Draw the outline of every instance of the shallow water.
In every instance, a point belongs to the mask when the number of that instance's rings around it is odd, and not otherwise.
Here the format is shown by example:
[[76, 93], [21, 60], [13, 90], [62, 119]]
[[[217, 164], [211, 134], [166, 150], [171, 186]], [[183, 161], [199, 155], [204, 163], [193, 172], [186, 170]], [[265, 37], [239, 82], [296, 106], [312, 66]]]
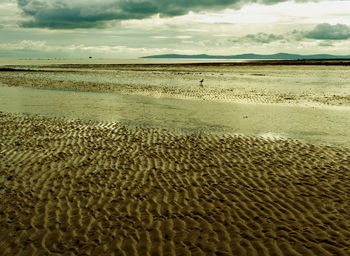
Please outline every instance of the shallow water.
[[30, 115], [38, 114], [43, 116], [85, 119], [103, 121], [118, 121], [126, 125], [165, 128], [186, 133], [198, 133], [233, 134], [237, 133], [249, 135], [280, 136], [298, 139], [306, 142], [346, 146], [350, 146], [350, 108], [340, 109], [330, 109], [293, 106], [224, 103], [195, 100], [187, 100], [125, 95], [118, 93], [79, 92], [71, 91], [34, 89], [30, 88], [0, 86], [0, 111]]
[[9, 65], [45, 65], [68, 64], [143, 64], [180, 63], [205, 63], [209, 62], [213, 63], [228, 62], [241, 62], [250, 61], [252, 60], [236, 59], [193, 59], [169, 58], [146, 58], [124, 59], [102, 58], [77, 58], [73, 59], [61, 58], [0, 58], [0, 66]]
[[29, 66], [30, 69], [56, 71], [58, 72], [10, 72], [5, 75], [12, 77], [23, 78], [23, 83], [29, 79], [39, 79], [43, 81], [66, 81], [71, 83], [88, 82], [99, 84], [128, 85], [143, 87], [150, 86], [193, 89], [197, 91], [200, 79], [204, 79], [204, 85], [206, 89], [222, 90], [229, 89], [240, 89], [253, 92], [278, 94], [289, 93], [300, 95], [348, 95], [350, 91], [350, 66], [285, 66], [281, 65], [271, 66], [221, 66], [212, 64], [212, 66], [180, 65], [165, 66], [137, 65], [133, 67], [125, 68], [121, 66], [112, 66], [109, 70], [77, 65], [76, 67], [64, 68], [61, 66], [46, 66], [42, 68], [39, 66]]

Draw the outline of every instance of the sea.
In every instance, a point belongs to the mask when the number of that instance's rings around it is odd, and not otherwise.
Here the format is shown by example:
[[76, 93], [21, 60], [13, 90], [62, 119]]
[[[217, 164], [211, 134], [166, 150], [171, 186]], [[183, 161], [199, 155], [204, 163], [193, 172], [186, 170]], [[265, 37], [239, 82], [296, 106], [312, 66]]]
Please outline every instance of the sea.
[[[295, 139], [308, 143], [332, 145], [350, 147], [350, 107], [332, 106], [309, 106], [294, 104], [270, 104], [205, 101], [197, 99], [185, 99], [173, 98], [159, 94], [139, 95], [134, 95], [118, 92], [93, 92], [53, 89], [39, 89], [24, 87], [10, 87], [0, 83], [0, 111], [30, 116], [37, 115], [55, 118], [92, 120], [106, 122], [117, 122], [132, 127], [145, 127], [166, 129], [185, 134], [200, 134], [231, 135], [240, 134], [252, 136], [261, 136], [273, 139]], [[303, 91], [311, 95], [350, 95], [350, 67], [293, 67], [285, 66], [283, 67], [245, 67], [235, 72], [220, 74], [220, 69], [212, 71], [206, 73], [205, 85], [209, 88], [240, 88], [256, 94], [263, 93], [265, 89], [299, 94]], [[199, 73], [180, 76], [175, 75], [171, 72], [149, 73], [146, 77], [135, 72], [125, 73], [109, 71], [85, 72], [55, 73], [49, 72], [41, 74], [31, 73], [14, 74], [23, 78], [24, 84], [29, 76], [42, 75], [42, 79], [54, 79], [62, 81], [101, 82], [129, 84], [131, 86], [169, 86], [173, 88], [191, 88], [198, 87]], [[0, 65], [39, 65], [62, 64], [124, 64], [201, 63], [240, 62], [248, 60], [162, 59], [26, 59], [0, 58]]]

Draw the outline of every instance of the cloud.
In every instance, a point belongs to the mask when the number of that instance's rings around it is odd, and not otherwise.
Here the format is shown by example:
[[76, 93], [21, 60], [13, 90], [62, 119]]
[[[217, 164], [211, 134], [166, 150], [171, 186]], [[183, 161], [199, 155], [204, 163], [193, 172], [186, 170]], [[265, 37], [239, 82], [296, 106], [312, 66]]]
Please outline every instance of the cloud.
[[85, 58], [89, 56], [97, 56], [100, 58], [109, 58], [113, 57], [117, 58], [121, 56], [128, 58], [133, 58], [146, 55], [152, 55], [163, 54], [172, 51], [179, 54], [194, 54], [195, 52], [191, 50], [179, 49], [174, 50], [169, 48], [159, 47], [131, 47], [123, 45], [90, 45], [80, 44], [60, 45], [50, 44], [45, 41], [23, 40], [22, 41], [9, 43], [0, 43], [0, 57], [24, 57], [43, 58], [41, 57], [50, 58], [54, 57], [67, 58]]
[[284, 39], [284, 37], [283, 35], [262, 33], [257, 33], [255, 34], [249, 34], [239, 38], [232, 39], [232, 42], [236, 43], [240, 43], [242, 42], [247, 43], [251, 43], [268, 44], [275, 41], [279, 41]]
[[229, 40], [236, 44], [243, 44], [241, 43], [250, 44], [269, 44], [273, 42], [287, 43], [288, 42], [297, 42], [315, 40], [320, 40], [325, 41], [320, 43], [319, 42], [319, 46], [331, 46], [333, 45], [331, 41], [336, 40], [345, 40], [350, 39], [350, 27], [343, 24], [331, 25], [327, 23], [317, 24], [312, 30], [294, 30], [282, 34], [264, 33], [262, 32], [254, 34], [248, 34], [244, 36], [231, 39]]
[[39, 41], [25, 40], [20, 41], [22, 42], [16, 43], [12, 43], [0, 44], [0, 50], [5, 50], [9, 51], [16, 50], [44, 50], [48, 47], [47, 46], [45, 41]]
[[350, 38], [350, 27], [346, 25], [342, 24], [331, 25], [327, 23], [323, 23], [318, 25], [311, 31], [305, 33], [306, 38], [322, 40], [346, 40]]
[[[104, 27], [108, 21], [117, 20], [142, 19], [147, 18], [153, 15], [157, 14], [170, 17], [183, 15], [191, 11], [218, 10], [228, 8], [238, 9], [246, 4], [256, 3], [258, 0], [219, 0], [215, 1], [201, 0], [182, 0], [178, 1], [170, 0], [105, 0], [103, 1], [93, 0], [17, 0], [18, 6], [22, 11], [24, 15], [31, 19], [22, 23], [22, 27], [36, 27], [56, 29], [88, 28], [97, 27]], [[258, 3], [268, 5], [288, 1], [286, 0], [259, 0]]]
[[324, 42], [320, 42], [318, 45], [321, 47], [330, 47], [335, 45], [331, 42], [327, 41], [322, 41]]

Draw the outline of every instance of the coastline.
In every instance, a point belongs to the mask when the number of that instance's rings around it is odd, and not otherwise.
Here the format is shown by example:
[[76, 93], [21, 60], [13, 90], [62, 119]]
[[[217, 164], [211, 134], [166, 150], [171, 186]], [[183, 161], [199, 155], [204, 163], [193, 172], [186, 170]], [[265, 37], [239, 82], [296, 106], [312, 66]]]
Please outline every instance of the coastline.
[[[159, 64], [75, 64], [15, 66], [8, 66], [0, 71], [0, 85], [13, 86], [80, 91], [105, 92], [115, 92], [156, 97], [164, 97], [182, 99], [195, 99], [208, 101], [240, 103], [294, 105], [317, 107], [350, 107], [350, 96], [348, 92], [348, 83], [347, 74], [350, 70], [350, 66], [324, 64], [314, 65], [310, 59], [310, 65], [288, 65], [289, 61], [282, 62], [278, 61], [259, 61], [251, 63], [233, 63]], [[304, 81], [303, 73], [306, 70], [312, 73], [313, 78], [305, 77], [311, 81]], [[324, 91], [327, 83], [334, 89]], [[200, 87], [198, 82], [204, 78], [204, 86]], [[322, 83], [322, 86], [314, 88], [316, 83]], [[260, 65], [256, 63], [265, 63]], [[328, 72], [329, 76], [325, 76]]]
[[[126, 126], [118, 122], [105, 122], [0, 113], [0, 254], [5, 255], [77, 255], [283, 255], [350, 255], [350, 198], [349, 194], [350, 174], [350, 152], [348, 147], [313, 144], [267, 134], [260, 136], [192, 133], [184, 134], [170, 129], [135, 127]], [[1, 70], [0, 85], [71, 91], [114, 92], [133, 95], [148, 95], [150, 99], [170, 97], [206, 101], [212, 109], [212, 102], [218, 101], [277, 106], [291, 105], [333, 109], [338, 112], [350, 106], [346, 80], [348, 67], [313, 65], [304, 66], [213, 64], [106, 65], [14, 66], [10, 68], [22, 70]], [[342, 79], [335, 91], [320, 86], [313, 90], [299, 92], [298, 78], [306, 69], [316, 78], [327, 70], [330, 82], [336, 77]], [[204, 87], [199, 86], [198, 80], [204, 78]], [[241, 122], [247, 121], [248, 116], [239, 116]], [[304, 82], [313, 86], [318, 80]], [[305, 109], [300, 108], [301, 113], [305, 114]]]

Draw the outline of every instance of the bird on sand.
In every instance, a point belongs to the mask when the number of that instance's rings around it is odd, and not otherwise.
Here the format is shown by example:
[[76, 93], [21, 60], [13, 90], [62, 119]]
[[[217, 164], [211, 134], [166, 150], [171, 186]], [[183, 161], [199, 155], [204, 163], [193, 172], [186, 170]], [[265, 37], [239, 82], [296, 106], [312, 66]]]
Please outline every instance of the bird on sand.
[[204, 79], [201, 79], [200, 82], [200, 86], [203, 87], [203, 85]]

